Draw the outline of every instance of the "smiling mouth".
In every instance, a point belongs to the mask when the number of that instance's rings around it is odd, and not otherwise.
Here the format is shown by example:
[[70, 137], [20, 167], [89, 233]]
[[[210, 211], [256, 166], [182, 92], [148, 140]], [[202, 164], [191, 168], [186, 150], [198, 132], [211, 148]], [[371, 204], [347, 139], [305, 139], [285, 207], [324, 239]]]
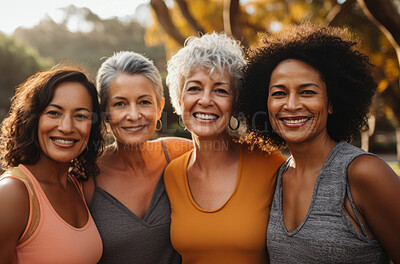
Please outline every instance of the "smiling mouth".
[[130, 132], [135, 132], [140, 130], [144, 128], [146, 126], [144, 125], [140, 126], [130, 127], [124, 127], [123, 129]]
[[195, 113], [194, 112], [194, 117], [199, 119], [206, 120], [215, 120], [219, 117], [217, 115], [213, 114], [196, 113]]
[[52, 140], [57, 143], [63, 145], [71, 145], [77, 142], [79, 140], [74, 140], [64, 139], [51, 137], [51, 141]]
[[298, 124], [303, 123], [311, 119], [310, 117], [302, 117], [300, 118], [281, 118], [281, 119], [284, 123], [291, 124]]

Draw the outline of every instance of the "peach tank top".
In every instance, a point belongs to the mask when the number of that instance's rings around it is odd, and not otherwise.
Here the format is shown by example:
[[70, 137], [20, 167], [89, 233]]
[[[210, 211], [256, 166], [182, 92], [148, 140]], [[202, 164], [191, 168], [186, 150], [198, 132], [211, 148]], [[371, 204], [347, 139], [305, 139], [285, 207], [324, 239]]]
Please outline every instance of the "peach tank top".
[[[102, 244], [100, 236], [88, 209], [87, 210], [89, 218], [86, 224], [80, 228], [73, 227], [62, 219], [57, 213], [46, 196], [39, 183], [26, 167], [19, 165], [19, 169], [28, 177], [31, 182], [39, 203], [40, 211], [40, 217], [38, 226], [32, 235], [24, 242], [17, 246], [14, 264], [48, 264], [52, 263], [63, 264], [91, 264], [97, 263], [102, 254]], [[10, 175], [4, 177], [12, 177], [23, 181], [28, 190], [30, 202], [30, 208], [32, 208], [32, 195], [30, 188], [25, 181], [17, 177]], [[72, 180], [84, 199], [81, 186], [75, 178], [71, 177]], [[31, 223], [32, 209], [30, 209], [29, 218], [26, 230], [22, 236], [23, 238]]]

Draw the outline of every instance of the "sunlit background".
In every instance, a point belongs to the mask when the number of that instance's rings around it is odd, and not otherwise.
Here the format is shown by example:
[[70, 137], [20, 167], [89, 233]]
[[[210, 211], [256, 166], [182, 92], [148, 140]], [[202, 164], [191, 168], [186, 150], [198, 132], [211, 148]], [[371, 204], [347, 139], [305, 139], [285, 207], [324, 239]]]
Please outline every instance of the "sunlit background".
[[[400, 21], [400, 0], [239, 0], [113, 0], [60, 0], [18, 1], [5, 2], [0, 10], [0, 121], [4, 117], [8, 110], [16, 86], [37, 71], [65, 62], [77, 64], [87, 70], [90, 78], [94, 81], [97, 70], [105, 58], [120, 50], [129, 50], [141, 53], [153, 60], [165, 81], [166, 73], [166, 62], [171, 55], [181, 48], [186, 38], [203, 32], [224, 31], [241, 40], [244, 46], [249, 47], [258, 43], [258, 32], [272, 33], [280, 30], [286, 24], [299, 22], [306, 19], [316, 23], [350, 27], [360, 40], [362, 51], [368, 55], [375, 66], [375, 75], [378, 85], [378, 92], [371, 111], [370, 130], [364, 134], [364, 146], [371, 151], [382, 155], [386, 160], [395, 162], [400, 160], [400, 111], [399, 60], [396, 53], [396, 47], [400, 57], [400, 42], [388, 37], [373, 21], [361, 4], [364, 2], [391, 7], [385, 11], [392, 14], [383, 14], [385, 18], [397, 17]], [[182, 136], [183, 132], [176, 123], [177, 117], [169, 103], [168, 92], [165, 87], [166, 102], [162, 134]], [[400, 25], [393, 24], [391, 28], [397, 30], [400, 36]], [[238, 4], [237, 8], [229, 9], [232, 3]], [[362, 141], [352, 143], [361, 146]], [[375, 7], [374, 14], [379, 9]]]
[[[144, 4], [148, 4], [149, 0], [117, 0], [113, 1], [105, 0], [42, 0], [36, 1], [25, 0], [21, 1], [8, 1], [0, 10], [0, 31], [9, 35], [13, 33], [16, 28], [21, 27], [29, 28], [37, 24], [42, 20], [50, 18], [57, 22], [59, 22], [63, 20], [65, 16], [63, 9], [71, 5], [80, 8], [86, 7], [103, 19], [117, 17], [122, 20], [134, 18], [144, 22], [151, 17], [150, 16], [149, 12], [143, 9], [138, 14], [136, 11], [137, 7]], [[74, 31], [79, 30], [85, 31], [90, 30], [90, 26], [77, 19], [73, 21], [70, 21], [69, 28]]]

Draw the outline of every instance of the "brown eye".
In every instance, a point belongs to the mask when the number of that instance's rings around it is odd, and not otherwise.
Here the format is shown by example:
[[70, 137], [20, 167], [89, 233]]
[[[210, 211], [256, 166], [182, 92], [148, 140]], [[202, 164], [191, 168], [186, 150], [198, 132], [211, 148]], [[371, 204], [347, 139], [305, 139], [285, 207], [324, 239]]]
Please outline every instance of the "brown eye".
[[278, 91], [274, 92], [270, 95], [273, 96], [282, 96], [286, 95], [286, 93], [282, 91]]

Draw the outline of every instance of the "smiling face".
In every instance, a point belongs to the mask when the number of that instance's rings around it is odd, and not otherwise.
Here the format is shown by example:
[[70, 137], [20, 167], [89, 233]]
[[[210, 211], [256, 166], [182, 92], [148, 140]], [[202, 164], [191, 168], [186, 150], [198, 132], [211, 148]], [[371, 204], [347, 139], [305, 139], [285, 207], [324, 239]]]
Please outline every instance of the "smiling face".
[[134, 75], [122, 74], [118, 74], [112, 83], [109, 90], [109, 99], [107, 107], [107, 116], [109, 124], [117, 142], [131, 146], [140, 144], [150, 139], [155, 131], [157, 121], [161, 116], [164, 100], [164, 98], [158, 106], [153, 84], [148, 78], [138, 74]]
[[317, 70], [308, 64], [298, 60], [290, 59], [282, 62], [276, 66], [272, 73], [269, 86], [268, 97], [268, 103], [269, 119], [274, 130], [285, 140], [287, 144], [296, 143], [301, 143], [312, 140], [319, 137], [329, 137], [326, 128], [328, 113], [332, 113], [329, 103], [325, 84]]
[[92, 100], [86, 88], [81, 84], [77, 82], [65, 82], [60, 84], [55, 88], [54, 95], [50, 103], [44, 110], [39, 119], [38, 128], [38, 136], [41, 152], [40, 158], [46, 157], [57, 162], [67, 163], [79, 156], [86, 147], [90, 134], [92, 118]]
[[233, 99], [234, 98], [231, 86], [231, 78], [226, 70], [222, 75], [218, 72], [214, 72], [210, 75], [208, 71], [198, 70], [185, 79], [183, 90], [181, 104], [183, 113], [182, 114], [182, 119], [189, 131], [199, 137], [214, 138], [226, 133], [226, 131], [230, 118], [232, 109]]

